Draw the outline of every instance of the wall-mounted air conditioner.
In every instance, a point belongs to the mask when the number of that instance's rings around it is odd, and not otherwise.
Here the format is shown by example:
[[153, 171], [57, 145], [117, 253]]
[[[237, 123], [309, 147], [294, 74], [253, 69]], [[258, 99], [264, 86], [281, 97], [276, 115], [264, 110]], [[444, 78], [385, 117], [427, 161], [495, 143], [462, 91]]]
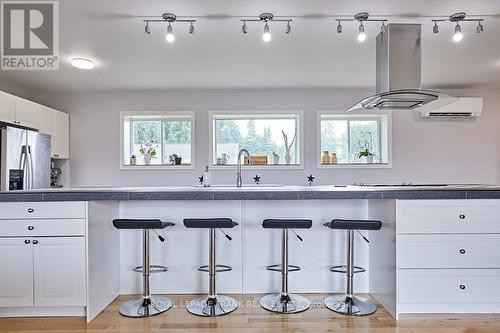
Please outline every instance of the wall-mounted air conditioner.
[[439, 108], [430, 109], [426, 110], [424, 106], [419, 112], [420, 117], [429, 119], [430, 118], [473, 118], [481, 116], [483, 107], [483, 97], [475, 97], [471, 98], [467, 97], [460, 97], [456, 101]]

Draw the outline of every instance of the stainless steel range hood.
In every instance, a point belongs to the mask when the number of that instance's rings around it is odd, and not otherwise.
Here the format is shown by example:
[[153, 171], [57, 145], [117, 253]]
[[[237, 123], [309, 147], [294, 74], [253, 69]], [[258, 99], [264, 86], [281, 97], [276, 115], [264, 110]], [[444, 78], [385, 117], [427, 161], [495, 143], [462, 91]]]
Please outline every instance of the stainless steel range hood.
[[359, 111], [363, 110], [380, 111], [419, 110], [438, 108], [454, 102], [458, 98], [435, 91], [421, 89], [421, 24], [389, 24], [384, 32], [379, 33], [376, 40], [376, 94], [365, 98], [347, 111]]

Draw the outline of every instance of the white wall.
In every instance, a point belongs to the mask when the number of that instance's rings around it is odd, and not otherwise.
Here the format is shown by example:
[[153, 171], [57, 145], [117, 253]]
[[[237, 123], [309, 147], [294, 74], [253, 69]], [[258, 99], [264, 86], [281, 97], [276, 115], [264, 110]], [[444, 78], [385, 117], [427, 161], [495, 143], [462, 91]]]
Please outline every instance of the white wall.
[[[451, 90], [447, 92], [460, 96], [481, 96], [485, 97], [483, 117], [472, 121], [429, 121], [415, 120], [410, 112], [393, 113], [393, 169], [316, 169], [316, 110], [321, 109], [345, 109], [372, 91], [361, 89], [336, 90], [322, 89], [272, 89], [268, 90], [188, 90], [85, 93], [55, 93], [33, 92], [35, 100], [71, 113], [71, 186], [106, 185], [166, 185], [195, 184], [208, 160], [208, 110], [259, 110], [282, 109], [305, 110], [305, 169], [285, 171], [268, 170], [244, 171], [244, 182], [250, 182], [257, 172], [265, 183], [306, 184], [306, 176], [312, 173], [316, 178], [316, 184], [347, 184], [355, 182], [373, 182], [396, 183], [406, 182], [489, 183], [500, 183], [500, 90]], [[152, 110], [196, 111], [196, 170], [171, 170], [135, 171], [119, 169], [119, 111]], [[213, 172], [213, 183], [231, 183], [235, 181], [235, 170], [218, 170]]]

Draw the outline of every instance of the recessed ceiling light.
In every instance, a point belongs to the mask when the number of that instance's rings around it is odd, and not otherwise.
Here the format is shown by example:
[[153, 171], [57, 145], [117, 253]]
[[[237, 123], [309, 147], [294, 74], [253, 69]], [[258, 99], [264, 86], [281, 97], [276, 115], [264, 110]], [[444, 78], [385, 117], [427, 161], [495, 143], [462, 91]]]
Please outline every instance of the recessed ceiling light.
[[89, 59], [85, 58], [74, 58], [70, 60], [72, 65], [73, 66], [79, 69], [87, 69], [85, 70], [93, 69], [95, 66], [93, 61]]

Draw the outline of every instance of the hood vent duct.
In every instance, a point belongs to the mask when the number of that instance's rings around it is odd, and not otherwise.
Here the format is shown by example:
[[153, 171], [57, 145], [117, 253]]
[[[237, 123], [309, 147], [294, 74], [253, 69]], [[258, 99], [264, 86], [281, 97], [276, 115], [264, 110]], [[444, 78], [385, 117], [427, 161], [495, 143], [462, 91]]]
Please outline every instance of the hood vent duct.
[[457, 98], [435, 91], [421, 89], [421, 24], [389, 24], [385, 30], [379, 33], [376, 39], [376, 94], [364, 99], [352, 107], [347, 111], [360, 111], [364, 110], [381, 111], [416, 110], [424, 106], [427, 108], [442, 107], [457, 100]]

